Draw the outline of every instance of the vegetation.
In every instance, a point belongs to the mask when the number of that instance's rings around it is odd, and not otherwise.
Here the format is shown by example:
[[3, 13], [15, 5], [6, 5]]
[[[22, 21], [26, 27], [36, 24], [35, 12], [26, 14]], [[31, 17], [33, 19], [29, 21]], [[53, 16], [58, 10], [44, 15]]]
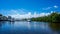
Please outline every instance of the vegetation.
[[50, 27], [51, 27], [52, 30], [56, 31], [60, 31], [60, 13], [55, 12], [53, 13], [49, 14], [51, 15], [41, 17], [35, 18], [31, 18], [32, 21], [39, 21], [42, 22], [40, 21], [44, 22], [48, 22]]
[[58, 22], [59, 24], [60, 20], [60, 14], [55, 12], [56, 13], [51, 13], [51, 15], [41, 17], [35, 18], [31, 18], [32, 21], [41, 21], [46, 22], [50, 22], [53, 23], [51, 22], [56, 23]]
[[[51, 22], [52, 24], [52, 22], [56, 23], [60, 23], [60, 13], [55, 12], [53, 13], [49, 14], [51, 15], [41, 17], [35, 18], [31, 18], [31, 21], [38, 21], [47, 22]], [[3, 16], [1, 13], [0, 15], [0, 21], [3, 20], [11, 20], [12, 19], [11, 16], [5, 17], [7, 16]], [[23, 19], [26, 20], [28, 19]]]
[[11, 16], [7, 16], [9, 17], [3, 16], [1, 13], [0, 15], [0, 21], [8, 21], [8, 19], [11, 19]]

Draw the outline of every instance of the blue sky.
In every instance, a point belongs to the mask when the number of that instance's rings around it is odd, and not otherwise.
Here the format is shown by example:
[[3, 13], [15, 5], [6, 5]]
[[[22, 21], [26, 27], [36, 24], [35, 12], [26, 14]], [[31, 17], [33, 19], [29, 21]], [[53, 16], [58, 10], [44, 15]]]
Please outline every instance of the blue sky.
[[0, 0], [0, 13], [2, 13], [4, 15], [13, 14], [17, 13], [21, 14], [25, 14], [31, 12], [32, 14], [36, 12], [38, 14], [45, 12], [43, 13], [45, 13], [53, 11], [55, 11], [59, 12], [60, 10], [60, 0]]

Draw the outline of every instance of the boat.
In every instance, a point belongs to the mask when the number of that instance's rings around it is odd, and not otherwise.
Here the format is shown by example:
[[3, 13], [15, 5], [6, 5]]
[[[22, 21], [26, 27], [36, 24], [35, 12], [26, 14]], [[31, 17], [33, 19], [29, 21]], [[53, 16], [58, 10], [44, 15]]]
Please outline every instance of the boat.
[[26, 20], [29, 22], [31, 22], [31, 20]]

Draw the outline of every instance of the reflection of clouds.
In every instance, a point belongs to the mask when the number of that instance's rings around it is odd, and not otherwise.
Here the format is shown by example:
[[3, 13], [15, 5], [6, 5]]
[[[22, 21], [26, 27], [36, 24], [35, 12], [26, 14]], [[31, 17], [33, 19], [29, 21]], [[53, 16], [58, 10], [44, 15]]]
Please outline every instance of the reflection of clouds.
[[32, 28], [31, 27], [30, 22], [28, 22], [27, 26], [28, 24], [28, 29]]
[[40, 26], [42, 29], [48, 29], [48, 25], [45, 23], [41, 23]]
[[37, 29], [37, 25], [35, 21], [34, 23], [28, 22], [27, 25], [28, 29], [33, 29], [31, 28], [36, 29]]
[[45, 26], [44, 25], [41, 26], [44, 30]]
[[36, 29], [36, 25], [37, 26], [35, 21], [34, 24], [34, 29]]
[[42, 23], [41, 28], [45, 29], [46, 27], [46, 25]]

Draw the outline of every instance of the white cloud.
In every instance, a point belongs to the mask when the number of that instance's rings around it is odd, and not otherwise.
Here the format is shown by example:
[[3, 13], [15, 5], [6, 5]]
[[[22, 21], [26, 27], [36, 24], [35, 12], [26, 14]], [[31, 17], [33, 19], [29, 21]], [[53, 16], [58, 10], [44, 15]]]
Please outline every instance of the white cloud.
[[52, 8], [53, 7], [49, 7], [45, 8], [41, 8], [44, 10], [48, 10]]
[[41, 13], [40, 16], [46, 16], [50, 15], [50, 13]]
[[56, 5], [52, 7], [57, 8], [59, 7]]
[[[33, 15], [30, 11], [29, 13], [29, 10], [23, 9], [19, 9], [15, 10], [11, 10], [14, 14], [11, 15], [10, 13], [10, 15], [15, 18], [18, 18], [22, 19], [26, 18], [30, 18], [35, 17], [33, 18], [45, 16], [49, 15], [55, 11], [51, 11], [50, 13], [44, 13], [36, 14], [38, 13], [34, 11], [34, 14]], [[43, 8], [43, 10], [48, 10], [54, 8], [52, 7], [57, 8], [59, 7], [55, 5], [56, 6], [51, 7]]]
[[51, 11], [52, 14], [54, 11]]
[[[39, 17], [46, 16], [50, 14], [51, 13], [43, 13], [37, 14], [37, 12], [35, 10], [33, 15], [30, 11], [29, 13], [29, 10], [23, 9], [18, 9], [16, 10], [11, 10], [7, 11], [8, 15], [8, 16], [12, 16], [14, 18], [22, 19], [26, 18], [30, 18], [35, 17], [33, 18]], [[26, 11], [27, 11], [27, 12], [26, 13]]]
[[59, 6], [55, 5], [51, 7], [42, 8], [42, 10], [46, 10], [58, 8], [58, 7]]
[[26, 13], [28, 14], [22, 14], [24, 15], [19, 14], [15, 15], [11, 15], [12, 17], [17, 18], [23, 19], [26, 18], [30, 18], [35, 17], [33, 18], [40, 17], [50, 15], [50, 13], [44, 13], [36, 14], [36, 12], [33, 14], [31, 14], [31, 12]]

